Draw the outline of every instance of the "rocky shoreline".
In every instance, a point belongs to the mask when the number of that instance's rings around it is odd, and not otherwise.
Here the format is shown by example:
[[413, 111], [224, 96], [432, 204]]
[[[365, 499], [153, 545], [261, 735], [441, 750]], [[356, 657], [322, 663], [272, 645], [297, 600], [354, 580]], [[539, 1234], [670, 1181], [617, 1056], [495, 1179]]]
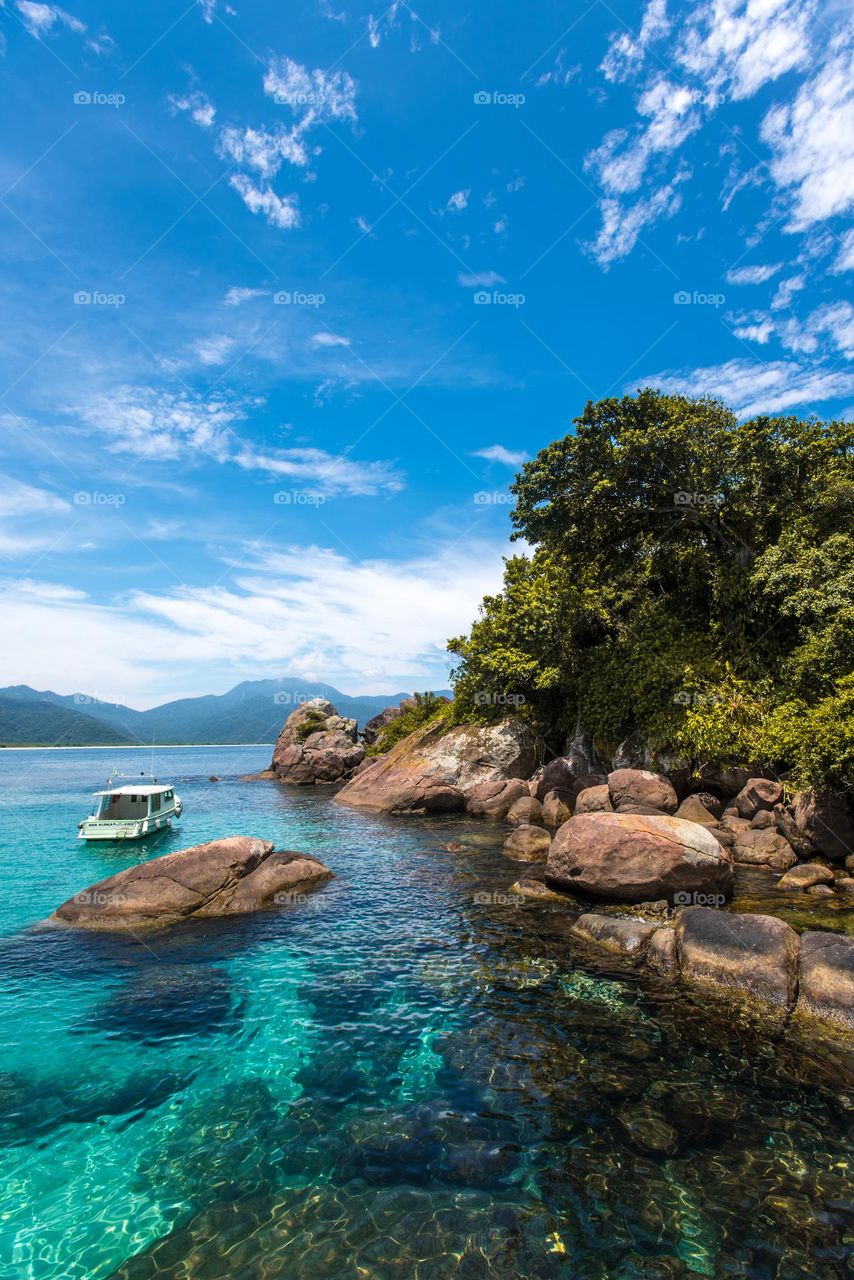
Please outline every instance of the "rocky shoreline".
[[[572, 932], [586, 944], [630, 956], [662, 975], [724, 997], [748, 1001], [772, 1018], [813, 1020], [854, 1033], [854, 941], [821, 925], [799, 931], [774, 915], [731, 909], [737, 867], [763, 868], [781, 893], [803, 895], [804, 904], [828, 899], [854, 910], [854, 816], [844, 796], [806, 792], [787, 798], [780, 782], [750, 769], [692, 769], [679, 761], [667, 770], [643, 769], [624, 743], [607, 769], [581, 734], [569, 744], [567, 754], [537, 768], [537, 746], [527, 725], [512, 717], [487, 727], [429, 722], [372, 759], [365, 751], [406, 708], [389, 708], [367, 728], [362, 745], [354, 722], [342, 721], [330, 703], [305, 703], [285, 723], [266, 777], [301, 784], [337, 781], [335, 802], [371, 812], [428, 815], [462, 813], [509, 825], [504, 854], [532, 872], [512, 886], [520, 901], [561, 902], [579, 911]], [[599, 914], [597, 903], [636, 907], [636, 918]]]

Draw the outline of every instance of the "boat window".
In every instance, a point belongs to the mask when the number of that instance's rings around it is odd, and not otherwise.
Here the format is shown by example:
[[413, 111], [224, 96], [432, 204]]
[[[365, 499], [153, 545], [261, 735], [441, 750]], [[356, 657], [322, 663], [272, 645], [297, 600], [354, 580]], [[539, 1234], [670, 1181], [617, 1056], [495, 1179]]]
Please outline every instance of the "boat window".
[[150, 809], [149, 811], [153, 813], [159, 811], [161, 804], [161, 798], [159, 794], [152, 794], [150, 797]]
[[171, 800], [173, 797], [173, 792], [170, 790], [164, 793], [164, 800]]

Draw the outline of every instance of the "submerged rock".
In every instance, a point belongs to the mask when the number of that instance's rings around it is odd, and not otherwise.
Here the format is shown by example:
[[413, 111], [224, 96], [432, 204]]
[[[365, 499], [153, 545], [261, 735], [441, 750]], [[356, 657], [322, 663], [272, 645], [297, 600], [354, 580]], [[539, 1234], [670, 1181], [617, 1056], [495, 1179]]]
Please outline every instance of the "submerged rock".
[[528, 861], [543, 861], [547, 859], [551, 842], [551, 837], [548, 831], [541, 827], [529, 824], [522, 824], [512, 833], [505, 842], [503, 848], [506, 855], [517, 860]]
[[630, 955], [643, 954], [652, 936], [657, 930], [657, 926], [637, 920], [588, 913], [579, 917], [570, 929], [572, 934], [586, 941], [592, 941], [607, 949]]
[[673, 817], [632, 815], [612, 813], [589, 813], [577, 815], [559, 829], [552, 844], [546, 869], [546, 879], [570, 891], [592, 897], [628, 902], [641, 902], [664, 897], [673, 902], [675, 895], [717, 895], [728, 898], [732, 890], [733, 872], [729, 856], [706, 828]]
[[271, 842], [249, 837], [233, 836], [188, 848], [133, 866], [86, 889], [61, 905], [45, 923], [80, 928], [110, 930], [134, 930], [162, 927], [191, 918], [200, 919], [257, 911], [312, 889], [332, 877], [332, 872], [317, 860], [292, 852], [274, 853]]
[[168, 964], [143, 969], [116, 989], [90, 1020], [90, 1025], [114, 1035], [150, 1043], [178, 1036], [211, 1034], [221, 1029], [233, 1013], [233, 998], [230, 978], [225, 970], [204, 965]]
[[337, 802], [368, 810], [391, 812], [453, 812], [465, 809], [467, 792], [482, 783], [528, 778], [536, 763], [535, 742], [530, 729], [521, 721], [511, 718], [491, 726], [460, 725], [447, 729], [444, 724], [429, 724], [415, 731], [397, 744], [370, 769], [354, 777], [335, 797]]

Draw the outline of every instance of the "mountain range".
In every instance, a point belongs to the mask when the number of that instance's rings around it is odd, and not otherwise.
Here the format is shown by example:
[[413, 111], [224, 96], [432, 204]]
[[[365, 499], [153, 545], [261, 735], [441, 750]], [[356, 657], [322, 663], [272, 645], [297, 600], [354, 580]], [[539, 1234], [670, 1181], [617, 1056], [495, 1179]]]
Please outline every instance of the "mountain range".
[[94, 745], [150, 745], [226, 743], [242, 744], [274, 742], [287, 716], [305, 699], [319, 696], [331, 701], [340, 715], [355, 718], [360, 726], [383, 709], [399, 703], [408, 693], [350, 696], [327, 684], [287, 678], [242, 682], [226, 693], [175, 700], [144, 711], [78, 694], [62, 695], [21, 685], [0, 688], [0, 744], [63, 746]]

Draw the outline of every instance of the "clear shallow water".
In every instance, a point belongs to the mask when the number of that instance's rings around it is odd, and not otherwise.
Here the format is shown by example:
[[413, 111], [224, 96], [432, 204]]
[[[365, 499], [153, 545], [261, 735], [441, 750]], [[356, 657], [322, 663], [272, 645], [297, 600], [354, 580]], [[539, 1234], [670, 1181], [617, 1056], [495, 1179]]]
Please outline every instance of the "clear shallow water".
[[[239, 775], [265, 766], [270, 750], [228, 747], [161, 750], [155, 767], [185, 798], [185, 818], [155, 846], [100, 847], [76, 842], [76, 824], [111, 767], [140, 771], [151, 763], [141, 751], [0, 752], [0, 979], [0, 1017], [4, 1041], [0, 1094], [0, 1275], [32, 1280], [324, 1277], [569, 1276], [602, 1280], [698, 1275], [776, 1280], [852, 1275], [854, 1203], [849, 1085], [808, 1060], [798, 1065], [784, 1047], [731, 1030], [660, 982], [579, 952], [567, 937], [569, 915], [501, 900], [520, 868], [500, 855], [501, 831], [467, 820], [382, 819], [336, 807], [327, 791], [238, 782]], [[238, 832], [322, 856], [338, 876], [304, 906], [239, 920], [185, 926], [145, 941], [30, 930], [65, 897], [139, 858]], [[449, 840], [472, 841], [471, 852], [451, 855], [440, 847]]]

